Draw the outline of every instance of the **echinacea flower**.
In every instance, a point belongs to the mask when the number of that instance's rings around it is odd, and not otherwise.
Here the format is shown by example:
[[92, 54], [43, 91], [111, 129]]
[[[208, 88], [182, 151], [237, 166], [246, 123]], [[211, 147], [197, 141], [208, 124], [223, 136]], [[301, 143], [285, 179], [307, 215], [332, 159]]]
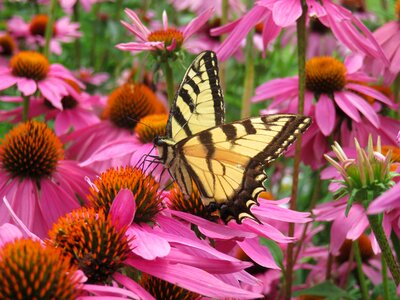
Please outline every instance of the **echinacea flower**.
[[163, 14], [163, 28], [155, 31], [150, 31], [140, 20], [136, 13], [130, 9], [126, 9], [125, 12], [131, 20], [133, 24], [130, 24], [124, 21], [121, 21], [124, 26], [136, 36], [140, 40], [137, 42], [124, 43], [116, 46], [120, 50], [135, 52], [146, 51], [166, 51], [168, 52], [178, 50], [182, 47], [186, 40], [189, 38], [205, 24], [213, 12], [213, 10], [211, 9], [206, 10], [188, 24], [185, 28], [181, 29], [168, 26], [168, 19], [165, 11]]
[[[282, 28], [293, 26], [302, 13], [301, 1], [297, 0], [260, 0], [255, 3], [254, 7], [238, 20], [230, 24], [212, 30], [212, 34], [216, 35], [220, 35], [227, 32], [231, 32], [230, 34], [217, 51], [217, 55], [222, 62], [232, 55], [250, 30], [261, 22], [265, 25], [262, 33], [264, 49], [266, 49], [267, 45], [278, 36]], [[330, 0], [307, 0], [308, 14], [311, 17], [317, 17], [325, 26], [330, 28], [337, 39], [339, 40], [352, 51], [366, 54], [387, 64], [387, 59], [372, 34], [365, 25], [348, 10], [334, 3]]]
[[104, 83], [109, 79], [109, 74], [105, 73], [95, 73], [93, 69], [89, 68], [82, 68], [75, 72], [74, 71], [75, 76], [81, 81], [86, 84], [90, 84], [92, 85], [99, 86]]
[[[206, 242], [200, 240], [184, 225], [163, 214], [161, 203], [161, 193], [159, 189], [159, 185], [150, 175], [146, 175], [141, 169], [127, 168], [111, 169], [102, 173], [98, 179], [91, 183], [91, 193], [89, 197], [90, 204], [97, 211], [102, 211], [113, 219], [120, 228], [127, 228], [126, 235], [130, 241], [131, 252], [128, 258], [122, 261], [123, 265], [128, 265], [140, 271], [197, 293], [219, 298], [240, 296], [244, 298], [250, 298], [254, 296], [217, 278], [213, 274], [223, 274], [235, 281], [235, 274], [248, 265], [243, 263], [210, 247]], [[126, 286], [135, 283], [120, 272], [110, 275], [114, 280]], [[218, 288], [210, 289], [210, 281], [218, 282]], [[192, 272], [191, 276], [182, 276], [188, 272]], [[110, 256], [116, 251], [109, 251]], [[56, 229], [65, 226], [55, 226]], [[203, 278], [199, 282], [197, 278]]]
[[[15, 16], [7, 22], [8, 30], [12, 36], [18, 39], [25, 38], [27, 43], [31, 48], [29, 49], [37, 50], [34, 45], [42, 47], [45, 45], [45, 35], [47, 24], [49, 19], [47, 15], [36, 15], [31, 19], [30, 23], [26, 23], [21, 17]], [[68, 43], [81, 36], [81, 34], [78, 30], [80, 24], [71, 22], [70, 21], [69, 17], [64, 17], [55, 21], [52, 36], [50, 42], [50, 51], [58, 55], [62, 54], [62, 48], [60, 43]]]
[[61, 101], [63, 97], [69, 95], [70, 85], [67, 81], [73, 82], [78, 85], [81, 85], [65, 67], [59, 64], [50, 64], [47, 58], [38, 52], [26, 51], [22, 51], [11, 58], [9, 67], [0, 67], [0, 90], [6, 89], [16, 84], [19, 91], [25, 96], [33, 95], [38, 89], [44, 97], [51, 102], [52, 106], [62, 109], [62, 105]]
[[78, 270], [76, 266], [70, 264], [70, 256], [63, 257], [60, 250], [49, 247], [44, 247], [40, 241], [36, 241], [29, 239], [17, 239], [0, 247], [0, 279], [1, 283], [0, 288], [0, 294], [5, 299], [33, 299], [40, 295], [40, 299], [68, 299], [72, 300], [81, 295], [82, 291], [80, 282], [82, 278], [77, 275]]
[[[80, 206], [78, 195], [82, 200], [89, 190], [84, 183], [85, 176], [93, 177], [94, 173], [90, 169], [79, 167], [76, 162], [63, 160], [64, 154], [61, 143], [52, 131], [43, 122], [31, 121], [19, 125], [10, 131], [1, 142], [0, 147], [0, 198], [6, 196], [14, 212], [30, 230], [41, 237], [46, 236], [48, 230], [60, 216]], [[5, 205], [0, 204], [0, 224], [10, 222], [11, 218]]]
[[0, 67], [4, 66], [8, 63], [10, 58], [15, 54], [18, 49], [17, 48], [17, 44], [13, 37], [11, 36], [7, 33], [0, 32]]
[[[164, 105], [158, 98], [150, 88], [143, 84], [138, 84], [130, 82], [123, 85], [114, 90], [109, 96], [103, 115], [106, 119], [101, 122], [73, 132], [62, 137], [62, 141], [71, 143], [66, 152], [67, 156], [79, 161], [85, 166], [89, 166], [101, 172], [112, 166], [124, 166], [130, 164], [134, 154], [138, 149], [143, 154], [148, 153], [153, 146], [148, 143], [143, 144], [133, 132], [140, 119], [148, 115], [155, 114], [165, 113], [166, 109]], [[135, 158], [139, 159], [143, 156], [138, 154]], [[145, 148], [141, 147], [146, 144]]]

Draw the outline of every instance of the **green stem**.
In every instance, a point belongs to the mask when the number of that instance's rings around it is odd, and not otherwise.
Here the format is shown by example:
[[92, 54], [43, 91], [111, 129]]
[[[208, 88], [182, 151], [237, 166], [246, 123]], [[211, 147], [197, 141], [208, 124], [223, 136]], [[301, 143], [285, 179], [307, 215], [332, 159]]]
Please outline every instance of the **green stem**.
[[362, 299], [367, 300], [369, 300], [369, 295], [368, 291], [367, 282], [366, 282], [362, 268], [362, 260], [359, 246], [359, 242], [357, 240], [353, 242], [354, 255], [357, 267], [357, 271], [359, 280], [362, 297]]
[[374, 234], [382, 252], [382, 255], [384, 258], [396, 284], [396, 287], [400, 282], [400, 270], [399, 266], [394, 257], [389, 244], [387, 238], [383, 229], [379, 215], [369, 215], [368, 217], [371, 228]]
[[175, 93], [174, 86], [174, 81], [172, 69], [168, 61], [167, 60], [164, 64], [165, 78], [167, 87], [167, 91], [168, 99], [170, 106], [171, 107], [173, 103]]
[[46, 26], [45, 39], [45, 43], [43, 51], [44, 56], [49, 57], [50, 43], [51, 39], [53, 35], [53, 27], [55, 19], [55, 13], [57, 2], [57, 0], [51, 0], [50, 5], [48, 17], [48, 21]]
[[23, 96], [22, 118], [23, 123], [29, 119], [29, 107], [30, 97], [28, 96]]
[[390, 237], [393, 247], [393, 248], [395, 252], [397, 261], [400, 261], [400, 241], [397, 235], [393, 230]]
[[254, 48], [253, 43], [254, 29], [248, 33], [246, 40], [246, 46], [245, 50], [246, 60], [245, 72], [244, 85], [244, 90], [242, 100], [241, 117], [246, 118], [250, 116], [250, 102], [253, 90], [254, 84]]
[[387, 273], [387, 265], [385, 260], [382, 255], [381, 259], [382, 275], [383, 294], [383, 296], [384, 300], [388, 300], [390, 299], [389, 294], [389, 283]]
[[[303, 115], [304, 109], [305, 85], [305, 80], [306, 76], [305, 72], [306, 52], [306, 24], [307, 6], [305, 0], [301, 0], [303, 14], [297, 21], [297, 30], [298, 52], [298, 64], [299, 82], [298, 113]], [[298, 185], [301, 155], [301, 136], [299, 136], [295, 146], [295, 152], [293, 172], [293, 176], [290, 205], [290, 209], [295, 210], [297, 209], [297, 203]], [[285, 289], [285, 299], [290, 300], [292, 295], [293, 270], [294, 264], [293, 249], [295, 244], [289, 243], [287, 251], [287, 263], [285, 275], [286, 282]], [[289, 236], [293, 238], [295, 228], [293, 223], [289, 223]]]
[[98, 15], [100, 8], [100, 3], [95, 3], [94, 5], [93, 12], [95, 19], [92, 26], [92, 36], [90, 53], [91, 63], [92, 66], [96, 66], [97, 53], [97, 49], [96, 44], [97, 46], [97, 40], [99, 23], [99, 19]]
[[[76, 38], [74, 42], [75, 54], [75, 58], [76, 68], [79, 69], [81, 65], [81, 47], [80, 38]], [[78, 23], [80, 22], [79, 4], [79, 0], [75, 3], [75, 4], [73, 8], [73, 20]]]
[[123, 0], [117, 0], [115, 4], [115, 8], [114, 19], [115, 21], [119, 21], [120, 17], [120, 15], [122, 8]]
[[[226, 89], [226, 62], [221, 62], [219, 65], [219, 73], [220, 85], [223, 91], [227, 90]], [[224, 25], [228, 23], [229, 0], [222, 0], [221, 9], [222, 14], [221, 15], [221, 25]], [[220, 36], [220, 39], [221, 43], [225, 40], [226, 36], [225, 34], [224, 34]]]

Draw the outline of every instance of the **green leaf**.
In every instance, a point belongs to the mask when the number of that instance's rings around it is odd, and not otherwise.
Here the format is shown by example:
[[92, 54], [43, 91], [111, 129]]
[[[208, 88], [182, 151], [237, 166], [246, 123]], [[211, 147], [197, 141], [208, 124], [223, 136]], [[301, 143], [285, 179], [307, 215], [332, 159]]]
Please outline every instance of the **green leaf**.
[[265, 238], [261, 238], [260, 241], [261, 245], [263, 245], [267, 247], [271, 253], [275, 261], [279, 267], [283, 269], [283, 262], [284, 256], [282, 250], [277, 243], [271, 240]]
[[351, 300], [355, 299], [355, 298], [351, 296], [344, 290], [338, 287], [331, 282], [327, 281], [307, 289], [302, 290], [294, 292], [294, 296], [297, 297], [303, 295], [323, 296], [327, 300], [332, 300], [347, 299]]

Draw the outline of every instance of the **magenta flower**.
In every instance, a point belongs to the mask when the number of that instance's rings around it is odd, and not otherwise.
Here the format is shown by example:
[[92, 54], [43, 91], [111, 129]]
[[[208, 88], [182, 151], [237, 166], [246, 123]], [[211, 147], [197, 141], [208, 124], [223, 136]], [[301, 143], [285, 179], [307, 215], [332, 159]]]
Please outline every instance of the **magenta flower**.
[[[37, 46], [43, 47], [45, 44], [45, 33], [48, 20], [48, 15], [37, 15], [32, 18], [31, 23], [26, 23], [21, 17], [15, 16], [7, 22], [8, 30], [12, 36], [18, 39], [24, 38], [31, 49], [38, 50], [32, 47]], [[69, 43], [82, 35], [78, 30], [79, 28], [79, 23], [71, 23], [69, 17], [64, 17], [54, 22], [53, 33], [50, 43], [50, 48], [51, 52], [60, 55], [62, 51], [61, 43]]]
[[[360, 94], [371, 97], [384, 104], [393, 107], [393, 102], [383, 94], [363, 83], [372, 81], [373, 79], [358, 71], [360, 66], [359, 61], [347, 59], [344, 64], [334, 58], [328, 57], [317, 57], [308, 61], [306, 65], [306, 82], [305, 105], [305, 114], [310, 115], [315, 108], [315, 120], [318, 127], [324, 136], [329, 136], [340, 123], [339, 115], [344, 114], [351, 120], [356, 123], [362, 122], [361, 114], [376, 128], [380, 128], [380, 118], [374, 107], [369, 104]], [[298, 76], [287, 78], [275, 79], [258, 87], [252, 100], [254, 102], [258, 102], [266, 99], [275, 98], [268, 109], [279, 108], [285, 105], [287, 111], [293, 112], [297, 111], [298, 93]], [[314, 107], [314, 97], [318, 97], [317, 102]]]
[[[223, 42], [217, 52], [219, 59], [223, 61], [233, 54], [249, 31], [259, 23], [264, 23], [262, 34], [264, 47], [265, 50], [268, 44], [277, 37], [282, 28], [294, 25], [296, 21], [302, 14], [301, 2], [298, 0], [260, 0], [255, 3], [254, 7], [238, 20], [232, 23], [216, 29], [212, 30], [212, 34], [219, 35], [227, 32], [231, 32], [227, 39]], [[339, 40], [351, 50], [355, 52], [360, 52], [366, 55], [371, 56], [386, 63], [387, 59], [372, 34], [364, 24], [349, 11], [329, 0], [307, 0], [308, 14], [311, 17], [317, 17], [325, 26], [330, 28], [337, 39]]]
[[116, 47], [121, 50], [134, 52], [163, 50], [170, 51], [179, 50], [184, 43], [189, 38], [204, 25], [211, 16], [214, 10], [209, 9], [200, 14], [197, 18], [193, 19], [184, 29], [177, 29], [169, 26], [167, 16], [165, 12], [163, 14], [163, 28], [159, 30], [151, 31], [142, 23], [136, 13], [130, 9], [126, 9], [125, 12], [131, 20], [133, 24], [130, 24], [124, 21], [121, 21], [124, 26], [136, 36], [139, 40], [138, 42], [134, 42], [119, 44]]
[[390, 189], [374, 200], [368, 208], [368, 212], [369, 214], [373, 214], [380, 213], [384, 211], [389, 211], [392, 209], [396, 209], [400, 208], [400, 182], [399, 182]]
[[[11, 207], [29, 230], [41, 237], [45, 237], [49, 228], [61, 215], [81, 206], [76, 195], [83, 198], [89, 190], [84, 183], [85, 176], [93, 177], [94, 173], [90, 169], [79, 167], [76, 162], [63, 160], [62, 144], [50, 129], [43, 123], [33, 122], [23, 123], [11, 130], [1, 142], [0, 149], [0, 198], [7, 197]], [[0, 204], [0, 224], [10, 222], [10, 215], [5, 205]], [[30, 156], [29, 162], [25, 159]]]
[[19, 91], [25, 96], [33, 95], [38, 89], [44, 97], [55, 107], [62, 110], [62, 105], [61, 101], [63, 97], [69, 95], [71, 91], [71, 85], [66, 81], [70, 81], [79, 86], [82, 86], [65, 67], [59, 64], [52, 64], [50, 65], [46, 57], [37, 52], [26, 51], [22, 51], [12, 57], [9, 67], [0, 67], [0, 90], [6, 89], [16, 84]]

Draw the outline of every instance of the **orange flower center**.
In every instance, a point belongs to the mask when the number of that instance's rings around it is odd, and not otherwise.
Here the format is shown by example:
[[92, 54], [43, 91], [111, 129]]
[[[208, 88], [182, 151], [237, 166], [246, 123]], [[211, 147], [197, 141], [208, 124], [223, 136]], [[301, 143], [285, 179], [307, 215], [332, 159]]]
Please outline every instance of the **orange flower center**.
[[37, 52], [31, 51], [22, 51], [12, 57], [10, 61], [10, 66], [12, 70], [12, 74], [19, 77], [24, 77], [38, 81], [45, 79], [49, 71], [50, 67], [49, 63], [46, 57], [41, 54]]
[[140, 280], [140, 285], [147, 291], [156, 299], [165, 299], [186, 300], [192, 300], [199, 299], [199, 295], [168, 282], [162, 280], [147, 274], [143, 273]]
[[159, 30], [151, 32], [148, 36], [148, 41], [155, 42], [164, 42], [164, 45], [167, 46], [171, 45], [173, 40], [175, 40], [176, 44], [176, 48], [179, 49], [182, 44], [183, 43], [184, 37], [182, 32], [178, 30], [173, 28], [170, 28], [166, 30]]
[[133, 129], [141, 118], [150, 114], [154, 114], [165, 113], [165, 109], [163, 105], [152, 90], [143, 84], [126, 83], [112, 92], [109, 97], [104, 113], [104, 117], [109, 119], [117, 126], [122, 128]]
[[81, 208], [70, 213], [58, 219], [49, 233], [49, 239], [47, 243], [52, 246], [61, 249], [64, 254], [72, 257], [71, 263], [83, 271], [88, 278], [88, 283], [107, 283], [111, 276], [123, 266], [123, 262], [127, 258], [130, 251], [129, 242], [125, 234], [125, 229], [118, 230], [111, 218], [111, 216], [107, 216], [102, 210], [97, 211], [93, 208]]
[[343, 63], [336, 59], [331, 57], [316, 57], [309, 60], [306, 64], [306, 85], [307, 89], [317, 94], [331, 94], [335, 91], [339, 91], [343, 89], [345, 85], [346, 81], [345, 75], [347, 70]]
[[90, 192], [88, 198], [92, 206], [96, 209], [103, 209], [107, 213], [109, 212], [112, 202], [120, 190], [125, 188], [131, 190], [135, 198], [136, 206], [135, 223], [152, 222], [157, 214], [160, 210], [161, 196], [159, 190], [159, 183], [156, 182], [153, 177], [147, 175], [140, 169], [128, 166], [115, 169], [111, 168], [101, 174], [99, 178], [94, 181], [95, 186], [99, 189], [90, 188]]
[[[361, 253], [361, 257], [363, 261], [366, 261], [373, 256], [374, 256], [374, 254], [371, 243], [367, 235], [363, 234], [362, 234], [357, 241], [359, 244], [360, 251]], [[348, 260], [349, 258], [353, 242], [352, 240], [346, 239], [344, 243], [342, 245], [339, 251], [340, 253], [338, 257], [337, 255], [337, 260], [340, 262], [344, 262]]]
[[141, 118], [135, 129], [136, 133], [138, 134], [139, 138], [143, 143], [147, 143], [152, 142], [158, 136], [165, 136], [165, 132], [168, 118], [168, 114], [152, 114]]
[[39, 241], [35, 241], [28, 239], [20, 239], [6, 244], [0, 251], [0, 294], [2, 299], [41, 299], [45, 300], [60, 299], [76, 299], [80, 294], [78, 278], [75, 274], [77, 268], [70, 265], [70, 261], [68, 257], [62, 257], [60, 251], [51, 247], [43, 247]]
[[387, 145], [385, 145], [381, 147], [382, 154], [385, 156], [387, 156], [388, 152], [391, 151], [392, 151], [392, 162], [399, 163], [400, 163], [400, 148], [395, 146]]
[[0, 37], [0, 54], [6, 56], [11, 56], [14, 52], [16, 48], [16, 45], [14, 40], [10, 35], [6, 34], [1, 36]]
[[59, 160], [63, 159], [63, 154], [62, 144], [53, 132], [45, 123], [34, 121], [31, 121], [21, 124], [11, 130], [0, 143], [0, 161], [3, 168], [16, 177], [39, 179], [46, 176], [50, 176], [56, 169]]
[[193, 189], [191, 194], [189, 197], [185, 195], [176, 183], [174, 183], [173, 187], [170, 191], [169, 198], [170, 202], [169, 204], [170, 208], [174, 210], [186, 212], [212, 221], [216, 221], [217, 217], [212, 215], [209, 210], [207, 210], [201, 200], [200, 193], [196, 185], [192, 181]]
[[395, 6], [395, 13], [399, 21], [400, 19], [400, 0], [397, 0]]
[[[45, 36], [47, 24], [49, 19], [47, 15], [37, 15], [32, 18], [29, 28], [31, 34], [34, 35], [39, 35], [43, 37]], [[53, 37], [56, 33], [56, 28], [57, 27], [53, 26]]]

